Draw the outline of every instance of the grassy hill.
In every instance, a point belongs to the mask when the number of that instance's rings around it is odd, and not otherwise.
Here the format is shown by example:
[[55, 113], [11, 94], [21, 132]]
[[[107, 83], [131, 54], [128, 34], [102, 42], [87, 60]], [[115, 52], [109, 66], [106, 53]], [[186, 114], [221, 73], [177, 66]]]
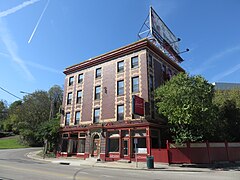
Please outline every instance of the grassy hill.
[[0, 149], [12, 149], [21, 148], [25, 148], [29, 146], [22, 145], [19, 141], [19, 136], [12, 136], [8, 137], [0, 138]]

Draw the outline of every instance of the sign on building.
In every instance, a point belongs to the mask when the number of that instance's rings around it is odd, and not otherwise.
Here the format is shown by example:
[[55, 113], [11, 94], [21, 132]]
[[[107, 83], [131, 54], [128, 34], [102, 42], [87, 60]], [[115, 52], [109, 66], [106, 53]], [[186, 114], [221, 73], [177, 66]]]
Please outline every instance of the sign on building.
[[133, 102], [132, 105], [133, 114], [140, 115], [140, 116], [144, 116], [144, 99], [136, 95], [134, 95], [132, 96], [133, 100], [132, 98]]

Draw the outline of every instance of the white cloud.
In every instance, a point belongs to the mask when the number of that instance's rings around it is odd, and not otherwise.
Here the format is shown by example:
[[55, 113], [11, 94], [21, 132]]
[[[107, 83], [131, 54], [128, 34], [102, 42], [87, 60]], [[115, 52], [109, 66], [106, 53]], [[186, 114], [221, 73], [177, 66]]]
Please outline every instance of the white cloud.
[[240, 70], [240, 64], [237, 64], [237, 65], [229, 69], [224, 72], [222, 72], [216, 75], [212, 78], [211, 82], [215, 82], [220, 80], [229, 75], [234, 73], [239, 70]]
[[24, 62], [29, 66], [42, 70], [54, 73], [58, 73], [62, 74], [62, 72], [53, 68], [48, 67], [40, 64], [28, 61]]
[[34, 76], [32, 74], [29, 70], [24, 62], [18, 54], [18, 48], [17, 44], [16, 44], [8, 30], [7, 26], [6, 25], [2, 20], [0, 17], [0, 38], [5, 46], [12, 61], [16, 63], [23, 71], [26, 75], [29, 80], [34, 80]]
[[0, 12], [0, 18], [6, 16], [10, 14], [12, 14], [24, 8], [25, 7], [35, 3], [39, 1], [40, 0], [28, 0], [30, 1], [26, 1], [19, 5], [7, 10]]
[[[33, 62], [28, 61], [24, 61], [24, 64], [28, 66], [33, 67], [40, 70], [47, 71], [53, 73], [63, 74], [62, 73], [62, 71], [57, 70], [53, 68], [46, 66]], [[11, 60], [11, 56], [10, 55], [6, 53], [0, 52], [0, 55], [6, 57], [6, 58], [10, 58]]]
[[195, 74], [199, 74], [213, 67], [214, 65], [213, 63], [218, 60], [230, 54], [234, 53], [238, 51], [240, 51], [240, 45], [236, 45], [238, 46], [228, 48], [223, 51], [220, 52], [216, 54], [209, 58], [196, 69], [195, 69], [190, 73]]

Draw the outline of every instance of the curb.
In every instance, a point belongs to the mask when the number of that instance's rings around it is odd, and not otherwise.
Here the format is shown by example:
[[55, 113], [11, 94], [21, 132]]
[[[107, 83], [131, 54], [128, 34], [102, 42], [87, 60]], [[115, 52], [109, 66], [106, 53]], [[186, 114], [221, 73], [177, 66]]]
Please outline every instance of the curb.
[[39, 151], [33, 151], [26, 154], [27, 157], [31, 159], [39, 161], [43, 161], [61, 165], [77, 166], [94, 167], [105, 168], [120, 169], [135, 170], [154, 171], [169, 171], [188, 172], [210, 172], [216, 170], [208, 167], [201, 167], [197, 165], [193, 164], [182, 164], [177, 166], [171, 165], [160, 167], [156, 167], [152, 169], [148, 169], [147, 167], [135, 167], [121, 166], [109, 164], [104, 164], [108, 162], [105, 162], [101, 163], [95, 162], [92, 164], [86, 164], [79, 162], [81, 161], [72, 162], [66, 159], [67, 160], [61, 160], [45, 158], [45, 159], [42, 158], [36, 154], [42, 150], [37, 150]]

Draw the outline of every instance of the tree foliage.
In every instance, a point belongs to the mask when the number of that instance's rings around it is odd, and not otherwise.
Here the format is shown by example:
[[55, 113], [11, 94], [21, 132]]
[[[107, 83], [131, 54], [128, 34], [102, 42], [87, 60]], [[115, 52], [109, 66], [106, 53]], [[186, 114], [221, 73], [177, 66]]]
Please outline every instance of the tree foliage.
[[175, 142], [179, 143], [187, 141], [192, 141], [203, 140], [207, 136], [212, 133], [211, 128], [216, 117], [216, 109], [212, 102], [214, 94], [214, 89], [213, 85], [209, 84], [205, 79], [200, 76], [189, 76], [188, 74], [180, 73], [162, 86], [155, 90], [155, 94], [156, 108], [157, 106], [158, 113], [166, 117], [170, 126], [170, 131]]
[[28, 143], [29, 145], [33, 146], [42, 144], [42, 142], [38, 137], [38, 133], [37, 133], [42, 123], [46, 122], [49, 118], [50, 108], [50, 100], [46, 91], [35, 91], [35, 92], [24, 97], [24, 101], [21, 107], [21, 113], [18, 114], [19, 121], [18, 123], [18, 127], [20, 134], [24, 141]]
[[16, 134], [18, 134], [19, 133], [17, 123], [18, 125], [18, 116], [21, 112], [21, 108], [22, 102], [23, 101], [19, 100], [14, 102], [9, 106], [8, 111], [8, 112], [5, 119], [3, 120], [2, 125], [4, 131], [13, 132]]
[[20, 134], [21, 140], [25, 143], [31, 146], [35, 146], [42, 145], [45, 139], [47, 139], [52, 148], [56, 142], [56, 138], [60, 120], [57, 114], [60, 107], [62, 103], [63, 92], [60, 86], [54, 85], [48, 92], [39, 90], [25, 96], [22, 101], [16, 101], [7, 108], [3, 102], [0, 102], [0, 112], [2, 111], [6, 112], [2, 118], [1, 126], [4, 131], [11, 131], [17, 134]]
[[218, 90], [215, 92], [214, 103], [218, 108], [218, 119], [215, 124], [214, 126], [215, 130], [215, 135], [213, 140], [217, 140], [224, 141], [224, 140], [231, 141], [240, 141], [240, 89], [232, 89], [230, 90]]

